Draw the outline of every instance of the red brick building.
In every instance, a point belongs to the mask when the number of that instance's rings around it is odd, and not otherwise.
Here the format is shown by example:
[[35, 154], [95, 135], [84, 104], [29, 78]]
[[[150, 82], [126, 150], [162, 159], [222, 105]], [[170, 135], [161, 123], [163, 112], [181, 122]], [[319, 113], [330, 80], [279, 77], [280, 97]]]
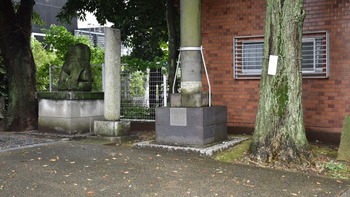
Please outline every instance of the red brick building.
[[[258, 104], [259, 90], [259, 68], [261, 71], [261, 56], [264, 31], [266, 0], [202, 0], [202, 42], [212, 88], [213, 100], [213, 105], [226, 105], [228, 110], [228, 127], [231, 132], [253, 131]], [[350, 0], [305, 0], [306, 17], [304, 23], [303, 50], [303, 95], [304, 121], [309, 137], [317, 137], [321, 140], [332, 137], [335, 141], [339, 140], [344, 117], [350, 114]], [[207, 83], [204, 75], [202, 83]]]

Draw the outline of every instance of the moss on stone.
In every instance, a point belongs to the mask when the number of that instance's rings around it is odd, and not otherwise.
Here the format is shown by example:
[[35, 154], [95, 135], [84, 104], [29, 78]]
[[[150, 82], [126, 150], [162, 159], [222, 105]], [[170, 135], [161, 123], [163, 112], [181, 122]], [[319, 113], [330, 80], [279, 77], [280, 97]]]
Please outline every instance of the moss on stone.
[[57, 92], [38, 92], [37, 94], [37, 98], [40, 99], [63, 100], [95, 100], [104, 99], [104, 93], [102, 92], [84, 92], [66, 91], [59, 91]]

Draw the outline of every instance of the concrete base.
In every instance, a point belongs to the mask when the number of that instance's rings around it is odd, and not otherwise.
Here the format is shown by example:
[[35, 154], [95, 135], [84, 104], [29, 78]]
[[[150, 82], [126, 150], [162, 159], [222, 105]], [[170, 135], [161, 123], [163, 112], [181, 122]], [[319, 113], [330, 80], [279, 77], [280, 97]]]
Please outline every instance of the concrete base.
[[186, 108], [169, 108], [171, 107], [156, 108], [156, 141], [159, 143], [175, 144], [191, 146], [203, 146], [220, 141], [227, 140], [227, 108], [223, 106], [216, 106], [214, 107]]
[[209, 104], [209, 100], [208, 93], [195, 93], [187, 94], [181, 93], [176, 93], [174, 94], [170, 94], [170, 106], [173, 107], [207, 107]]
[[118, 137], [123, 136], [128, 136], [130, 132], [130, 122], [128, 121], [95, 121], [94, 126], [94, 134], [104, 136], [114, 136]]
[[104, 108], [103, 93], [89, 92], [49, 92], [47, 93], [38, 93], [37, 96], [39, 100], [39, 107], [38, 128], [39, 132], [49, 132], [65, 134], [90, 133], [93, 131], [94, 121], [97, 120], [103, 120]]

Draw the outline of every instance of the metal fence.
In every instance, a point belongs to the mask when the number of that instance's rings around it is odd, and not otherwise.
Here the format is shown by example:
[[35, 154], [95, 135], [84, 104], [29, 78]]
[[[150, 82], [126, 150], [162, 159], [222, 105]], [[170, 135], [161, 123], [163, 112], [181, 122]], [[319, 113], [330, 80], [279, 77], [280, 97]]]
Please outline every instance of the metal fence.
[[[121, 81], [121, 118], [128, 120], [150, 122], [155, 121], [155, 108], [158, 107], [166, 106], [168, 89], [167, 86], [167, 76], [163, 74], [161, 69], [148, 69], [145, 71], [129, 71], [126, 66], [122, 66]], [[95, 65], [92, 67], [93, 79], [93, 91], [103, 91], [104, 84], [103, 69], [103, 65]], [[50, 91], [57, 91], [57, 84], [59, 77], [60, 67], [54, 66], [50, 66]]]

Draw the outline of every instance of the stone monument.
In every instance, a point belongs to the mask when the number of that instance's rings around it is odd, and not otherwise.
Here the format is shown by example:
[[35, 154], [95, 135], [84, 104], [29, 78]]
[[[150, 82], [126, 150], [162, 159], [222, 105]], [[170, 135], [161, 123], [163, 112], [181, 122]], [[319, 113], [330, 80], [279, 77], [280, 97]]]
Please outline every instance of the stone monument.
[[104, 108], [104, 120], [95, 121], [94, 126], [94, 133], [98, 135], [106, 136], [119, 137], [128, 136], [130, 128], [130, 122], [120, 120], [121, 89], [121, 45], [120, 30], [115, 29], [111, 28], [106, 28], [105, 31], [105, 86], [104, 99], [105, 103]]
[[92, 75], [90, 62], [91, 56], [90, 48], [84, 44], [77, 44], [70, 47], [68, 51], [67, 56], [61, 70], [60, 77], [58, 83], [58, 91], [91, 91], [92, 87]]
[[203, 56], [201, 44], [201, 0], [180, 0], [181, 32], [181, 45], [180, 49], [181, 57], [181, 93], [170, 95], [170, 107], [156, 108], [156, 141], [162, 143], [179, 144], [193, 146], [203, 146], [227, 139], [227, 110], [225, 106], [209, 106], [211, 95], [202, 92], [202, 78], [201, 69]]
[[58, 91], [54, 92], [40, 92], [36, 94], [39, 100], [39, 109], [38, 128], [40, 132], [51, 132], [69, 134], [83, 133], [92, 132], [94, 120], [103, 119], [104, 102], [103, 99], [103, 92], [91, 92], [92, 84], [92, 78], [90, 60], [91, 53], [89, 46], [82, 44], [77, 44], [70, 47], [66, 56], [65, 61], [62, 67], [58, 84]]

